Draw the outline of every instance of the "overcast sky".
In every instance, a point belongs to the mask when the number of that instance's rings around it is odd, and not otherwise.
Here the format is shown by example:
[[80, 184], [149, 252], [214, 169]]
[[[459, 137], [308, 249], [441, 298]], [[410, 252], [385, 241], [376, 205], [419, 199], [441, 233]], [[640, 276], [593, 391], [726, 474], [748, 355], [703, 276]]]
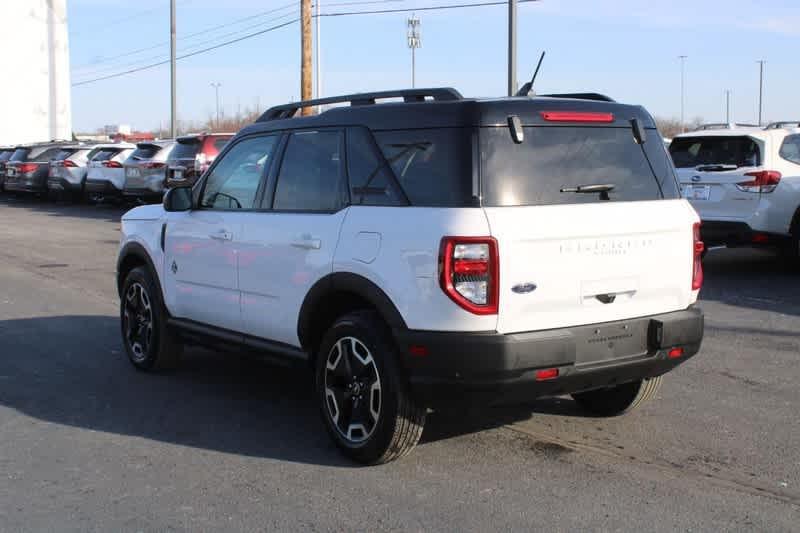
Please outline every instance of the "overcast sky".
[[[686, 55], [686, 118], [701, 116], [707, 121], [724, 120], [726, 88], [732, 91], [732, 117], [739, 122], [757, 121], [758, 59], [765, 59], [765, 119], [798, 119], [800, 1], [676, 0], [667, 3], [636, 0], [543, 0], [519, 5], [519, 83], [530, 75], [542, 49], [548, 52], [537, 82], [537, 92], [595, 91], [607, 94], [620, 101], [643, 104], [656, 116], [678, 117], [680, 113], [680, 55]], [[299, 98], [300, 27], [296, 23], [214, 51], [178, 61], [178, 107], [180, 120], [206, 120], [214, 111], [214, 82], [219, 82], [223, 109], [228, 114], [259, 104], [261, 108]], [[417, 86], [454, 86], [466, 95], [495, 96], [506, 92], [507, 11], [504, 5], [419, 13], [423, 43], [417, 54]], [[169, 0], [68, 0], [72, 84], [169, 59]], [[322, 18], [322, 95], [410, 87], [410, 55], [405, 39], [407, 13]], [[72, 87], [74, 130], [89, 131], [106, 124], [126, 123], [140, 129], [154, 128], [169, 121], [169, 66], [165, 65], [115, 78]], [[180, 55], [296, 19], [300, 0], [178, 0], [178, 50]], [[322, 13], [473, 3], [481, 0], [387, 0], [361, 4], [368, 0], [321, 0]]]

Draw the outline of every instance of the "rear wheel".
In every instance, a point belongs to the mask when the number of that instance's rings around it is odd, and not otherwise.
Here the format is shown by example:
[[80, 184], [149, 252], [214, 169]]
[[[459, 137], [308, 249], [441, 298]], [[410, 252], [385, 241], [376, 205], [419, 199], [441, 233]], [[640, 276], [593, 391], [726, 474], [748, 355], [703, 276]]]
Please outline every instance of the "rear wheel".
[[360, 311], [348, 314], [336, 320], [324, 336], [316, 360], [316, 387], [325, 426], [338, 448], [350, 459], [366, 464], [385, 463], [406, 455], [415, 447], [422, 433], [426, 410], [416, 404], [409, 394], [407, 384], [398, 367], [396, 350], [389, 330], [374, 312]]
[[573, 399], [586, 411], [599, 416], [617, 416], [633, 410], [649, 399], [653, 398], [660, 388], [662, 381], [662, 376], [627, 383], [604, 389], [594, 390], [572, 394]]
[[174, 368], [178, 365], [182, 352], [182, 345], [166, 325], [167, 314], [158, 289], [150, 272], [144, 267], [136, 267], [128, 274], [124, 282], [120, 306], [121, 327], [124, 347], [131, 363], [139, 370], [158, 370]]

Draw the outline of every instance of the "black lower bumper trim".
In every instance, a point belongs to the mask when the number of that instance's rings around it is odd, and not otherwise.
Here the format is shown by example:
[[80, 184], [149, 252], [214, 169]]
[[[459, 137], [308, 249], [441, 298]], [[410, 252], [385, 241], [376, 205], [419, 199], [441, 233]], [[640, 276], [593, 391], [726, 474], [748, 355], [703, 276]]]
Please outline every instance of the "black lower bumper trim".
[[75, 184], [69, 181], [64, 178], [53, 177], [49, 177], [47, 181], [47, 188], [51, 190], [57, 191], [74, 192], [80, 192], [82, 189], [82, 183]]
[[[530, 400], [543, 396], [566, 394], [661, 375], [697, 353], [703, 338], [703, 314], [699, 309], [691, 308], [683, 311], [642, 318], [576, 327], [518, 334], [437, 332], [406, 330], [394, 330], [414, 395], [423, 403], [430, 406], [470, 403], [491, 404]], [[560, 376], [552, 380], [537, 381], [536, 370], [557, 367]], [[670, 359], [668, 352], [676, 347], [682, 350], [679, 356]]]
[[103, 180], [87, 180], [85, 186], [85, 190], [90, 193], [107, 197], [121, 198], [123, 195], [121, 190], [116, 188], [112, 182]]
[[783, 235], [757, 231], [744, 222], [722, 221], [703, 221], [701, 227], [701, 237], [706, 247], [721, 246], [735, 247], [746, 246], [765, 246], [781, 245], [789, 239], [789, 235]]

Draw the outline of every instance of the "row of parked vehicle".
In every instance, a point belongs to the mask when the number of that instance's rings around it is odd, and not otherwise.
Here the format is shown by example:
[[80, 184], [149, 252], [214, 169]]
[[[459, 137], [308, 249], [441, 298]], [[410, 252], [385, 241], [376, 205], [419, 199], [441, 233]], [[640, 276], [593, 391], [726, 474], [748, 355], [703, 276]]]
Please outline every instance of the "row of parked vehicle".
[[210, 165], [233, 134], [199, 133], [171, 139], [150, 141], [133, 144], [126, 142], [102, 144], [73, 141], [53, 141], [0, 148], [0, 189], [7, 191], [58, 196], [66, 195], [77, 201], [89, 202], [130, 200], [147, 201], [160, 201], [165, 189], [177, 185], [191, 185]]

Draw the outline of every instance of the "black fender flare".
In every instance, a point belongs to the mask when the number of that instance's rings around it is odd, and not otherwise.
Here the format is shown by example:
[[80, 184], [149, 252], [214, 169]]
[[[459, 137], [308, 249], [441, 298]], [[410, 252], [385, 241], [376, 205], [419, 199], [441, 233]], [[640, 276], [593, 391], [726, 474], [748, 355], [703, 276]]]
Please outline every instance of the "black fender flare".
[[371, 304], [380, 314], [391, 329], [406, 329], [406, 324], [402, 316], [392, 301], [380, 287], [368, 279], [360, 275], [346, 272], [340, 272], [327, 275], [316, 282], [308, 292], [300, 308], [297, 330], [301, 346], [305, 347], [312, 330], [314, 312], [327, 295], [336, 292], [347, 292], [355, 294]]
[[157, 287], [162, 298], [163, 298], [163, 293], [158, 272], [149, 254], [143, 245], [137, 242], [129, 242], [123, 246], [119, 253], [116, 268], [117, 287], [119, 296], [121, 297], [122, 287], [125, 279], [120, 279], [120, 273], [123, 263], [130, 257], [135, 257], [145, 264], [151, 271]]

